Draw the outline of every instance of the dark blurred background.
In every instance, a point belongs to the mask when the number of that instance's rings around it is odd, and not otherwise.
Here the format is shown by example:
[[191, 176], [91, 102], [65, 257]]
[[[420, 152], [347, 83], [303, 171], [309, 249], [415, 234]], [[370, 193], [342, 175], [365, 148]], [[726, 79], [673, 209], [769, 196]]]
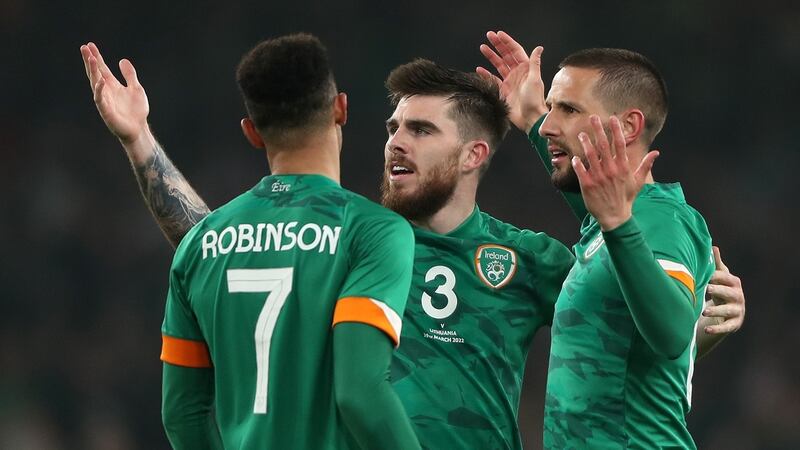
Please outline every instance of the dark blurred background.
[[[800, 8], [796, 2], [579, 1], [445, 2], [292, 1], [240, 4], [236, 2], [56, 2], [0, 0], [0, 189], [2, 193], [0, 291], [0, 449], [167, 449], [160, 421], [160, 328], [172, 251], [143, 204], [123, 151], [99, 119], [90, 95], [79, 52], [82, 42], [97, 41], [110, 66], [123, 57], [132, 59], [150, 98], [152, 127], [175, 162], [213, 209], [256, 183], [268, 171], [263, 153], [250, 150], [237, 125], [243, 112], [233, 76], [239, 57], [260, 39], [294, 31], [317, 33], [330, 49], [340, 89], [349, 94], [350, 111], [343, 156], [343, 185], [375, 200], [382, 166], [383, 122], [391, 112], [382, 83], [391, 68], [419, 55], [468, 71], [483, 63], [478, 48], [487, 29], [506, 29], [529, 49], [538, 43], [545, 46], [543, 69], [547, 85], [560, 58], [579, 48], [609, 46], [630, 48], [648, 55], [663, 71], [671, 92], [671, 114], [655, 146], [663, 151], [654, 169], [657, 180], [681, 180], [690, 203], [704, 215], [725, 262], [743, 279], [748, 308], [745, 326], [696, 366], [693, 410], [687, 420], [700, 449], [800, 449], [800, 389], [798, 248], [791, 230], [797, 221], [798, 151], [796, 135], [800, 97]], [[512, 131], [482, 183], [479, 204], [483, 210], [519, 226], [544, 231], [571, 245], [577, 237], [578, 224], [544, 176], [539, 162], [520, 133]], [[541, 330], [530, 353], [520, 417], [526, 448], [539, 449], [549, 330]]]

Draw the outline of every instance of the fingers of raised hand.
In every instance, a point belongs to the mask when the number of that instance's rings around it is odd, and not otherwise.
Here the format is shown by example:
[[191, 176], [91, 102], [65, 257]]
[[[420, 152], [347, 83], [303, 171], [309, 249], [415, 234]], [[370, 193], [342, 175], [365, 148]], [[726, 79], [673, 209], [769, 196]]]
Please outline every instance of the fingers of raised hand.
[[[513, 49], [509, 47], [509, 45], [506, 40], [501, 37], [498, 33], [491, 31], [487, 33], [487, 37], [509, 69], [512, 69], [518, 65], [520, 61], [515, 58]], [[523, 50], [523, 56], [526, 56]]]
[[80, 51], [85, 68], [86, 75], [91, 87], [93, 87], [92, 73], [90, 69], [90, 65], [89, 61], [92, 56], [90, 51], [87, 45], [83, 45], [80, 47]]
[[600, 155], [594, 144], [587, 133], [583, 132], [579, 132], [578, 138], [584, 152], [585, 157], [588, 162], [589, 168], [594, 175], [601, 171], [600, 162]]
[[628, 168], [628, 162], [625, 137], [623, 132], [621, 123], [616, 116], [611, 116], [609, 123], [611, 132], [611, 149], [612, 155], [616, 160], [618, 165]]
[[587, 134], [582, 132], [577, 135], [583, 149], [585, 157], [590, 167], [587, 169], [582, 160], [576, 156], [572, 158], [571, 162], [582, 187], [586, 187], [591, 184], [592, 180], [601, 170], [599, 166], [599, 159], [596, 151], [594, 145]]
[[715, 317], [727, 319], [739, 317], [742, 315], [741, 306], [732, 304], [722, 304], [724, 305], [712, 306], [708, 306], [704, 309], [703, 314], [706, 317]]
[[517, 62], [521, 62], [526, 60], [528, 56], [523, 46], [513, 39], [510, 35], [503, 31], [499, 31], [497, 35], [511, 55]]
[[479, 66], [477, 67], [476, 68], [476, 72], [481, 76], [497, 84], [501, 84], [502, 80], [486, 69], [483, 67]]
[[722, 323], [717, 325], [709, 326], [705, 327], [704, 331], [708, 334], [714, 335], [723, 334], [727, 334], [732, 333], [738, 330], [743, 322], [735, 320], [727, 320]]
[[734, 275], [729, 272], [719, 269], [717, 269], [712, 275], [710, 279], [708, 289], [710, 293], [714, 291], [719, 285], [723, 286], [727, 286], [741, 290], [741, 279]]
[[96, 82], [93, 88], [93, 98], [96, 104], [100, 107], [105, 105], [104, 96], [103, 96], [106, 83], [104, 78], [100, 77]]
[[610, 144], [604, 128], [599, 116], [593, 114], [590, 118], [596, 148], [603, 163], [611, 163], [614, 155], [612, 153]]
[[743, 316], [745, 311], [745, 300], [740, 289], [731, 287], [716, 285], [713, 286], [709, 285], [708, 293], [709, 297], [713, 302], [719, 306], [727, 306], [732, 308], [739, 313], [738, 315]]
[[635, 176], [636, 180], [639, 185], [643, 185], [646, 181], [647, 177], [651, 171], [655, 161], [659, 156], [661, 152], [654, 150], [647, 153], [642, 160], [635, 172]]
[[139, 84], [135, 68], [130, 61], [126, 59], [122, 59], [119, 63], [120, 70], [125, 80], [128, 87], [138, 87]]
[[511, 70], [501, 57], [489, 46], [485, 44], [481, 44], [479, 48], [480, 51], [484, 56], [495, 68], [497, 70], [501, 77], [505, 78]]
[[726, 272], [730, 272], [728, 268], [723, 262], [721, 258], [721, 254], [718, 246], [712, 246], [712, 250], [714, 257], [715, 263], [717, 270], [721, 270]]

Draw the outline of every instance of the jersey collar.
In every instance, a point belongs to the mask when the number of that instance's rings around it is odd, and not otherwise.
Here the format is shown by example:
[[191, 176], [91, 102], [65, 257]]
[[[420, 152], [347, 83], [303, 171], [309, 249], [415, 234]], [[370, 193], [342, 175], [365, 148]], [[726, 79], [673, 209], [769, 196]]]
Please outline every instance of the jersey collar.
[[412, 225], [416, 233], [422, 233], [440, 236], [445, 236], [454, 238], [465, 239], [474, 238], [481, 227], [483, 222], [482, 215], [477, 205], [475, 205], [474, 209], [466, 219], [454, 229], [448, 233], [443, 234], [438, 233]]
[[334, 187], [340, 187], [340, 185], [333, 180], [325, 176], [316, 174], [282, 174], [280, 175], [270, 175], [263, 178], [257, 185], [253, 187], [252, 192], [257, 195], [268, 195], [277, 192], [285, 192], [291, 190], [296, 190], [297, 188]]

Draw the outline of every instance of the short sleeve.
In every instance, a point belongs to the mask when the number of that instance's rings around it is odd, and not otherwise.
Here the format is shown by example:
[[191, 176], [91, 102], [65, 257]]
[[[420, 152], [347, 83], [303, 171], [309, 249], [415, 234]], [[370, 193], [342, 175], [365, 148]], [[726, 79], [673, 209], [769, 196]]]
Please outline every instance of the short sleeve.
[[641, 230], [658, 263], [667, 274], [687, 289], [695, 300], [707, 283], [710, 275], [708, 271], [711, 243], [704, 221], [687, 213], [682, 205], [673, 205], [666, 202], [657, 202], [634, 210], [634, 214]]
[[350, 268], [337, 302], [334, 313], [333, 325], [344, 322], [358, 322], [371, 325], [385, 332], [394, 343], [398, 346], [402, 323], [402, 316], [404, 312], [411, 280], [414, 250], [414, 238], [410, 225], [402, 218], [393, 215], [382, 219], [373, 219], [359, 227], [350, 250]]
[[179, 366], [200, 368], [212, 366], [208, 349], [185, 291], [183, 272], [181, 265], [182, 253], [180, 246], [173, 261], [170, 272], [169, 289], [166, 303], [164, 320], [162, 326], [162, 345], [161, 360], [168, 363]]

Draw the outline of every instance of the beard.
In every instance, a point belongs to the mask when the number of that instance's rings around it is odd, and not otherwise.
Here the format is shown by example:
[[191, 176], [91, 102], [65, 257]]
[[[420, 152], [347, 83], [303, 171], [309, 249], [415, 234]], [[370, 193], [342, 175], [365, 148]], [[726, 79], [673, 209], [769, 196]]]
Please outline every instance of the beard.
[[[561, 169], [554, 166], [551, 175], [551, 182], [559, 191], [573, 193], [581, 193], [580, 184], [578, 178], [571, 163], [571, 158], [575, 154], [565, 142], [551, 140], [549, 141], [555, 144], [567, 153], [567, 157], [569, 160], [565, 168]], [[585, 167], [589, 168], [588, 161], [585, 156], [580, 158]]]
[[381, 204], [399, 214], [408, 220], [423, 220], [429, 218], [442, 209], [452, 197], [459, 180], [458, 164], [459, 152], [457, 148], [449, 157], [431, 169], [430, 173], [410, 192], [405, 193], [392, 186], [389, 179], [390, 171], [389, 165], [385, 168], [381, 189]]
[[[577, 193], [581, 192], [580, 185], [577, 175], [574, 170], [571, 163], [564, 169], [559, 169], [554, 167], [554, 170], [551, 174], [551, 182], [559, 191], [573, 193]], [[584, 160], [584, 165], [588, 165], [587, 164]]]

